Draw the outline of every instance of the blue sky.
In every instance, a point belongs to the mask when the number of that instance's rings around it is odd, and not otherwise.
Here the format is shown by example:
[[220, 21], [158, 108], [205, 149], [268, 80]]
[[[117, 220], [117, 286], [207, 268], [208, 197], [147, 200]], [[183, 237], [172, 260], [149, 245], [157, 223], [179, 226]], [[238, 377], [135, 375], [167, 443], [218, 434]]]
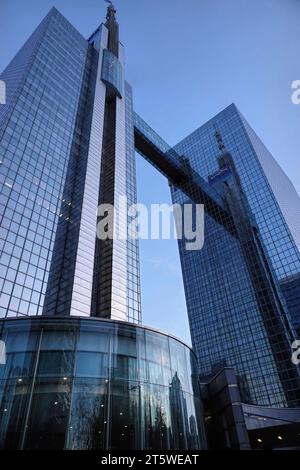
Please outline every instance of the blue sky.
[[[300, 188], [299, 141], [300, 107], [291, 103], [291, 82], [300, 78], [299, 42], [300, 22], [300, 0], [115, 0], [121, 32], [121, 39], [126, 48], [126, 77], [134, 89], [135, 110], [169, 143], [173, 145], [232, 102], [234, 101], [291, 179], [299, 193]], [[176, 241], [141, 241], [142, 296], [144, 323], [158, 327], [189, 341], [188, 325]], [[86, 38], [103, 21], [107, 4], [99, 0], [0, 0], [0, 71], [4, 68], [44, 16], [54, 4]], [[164, 178], [137, 155], [138, 185], [138, 200], [147, 204], [170, 201], [168, 185]]]

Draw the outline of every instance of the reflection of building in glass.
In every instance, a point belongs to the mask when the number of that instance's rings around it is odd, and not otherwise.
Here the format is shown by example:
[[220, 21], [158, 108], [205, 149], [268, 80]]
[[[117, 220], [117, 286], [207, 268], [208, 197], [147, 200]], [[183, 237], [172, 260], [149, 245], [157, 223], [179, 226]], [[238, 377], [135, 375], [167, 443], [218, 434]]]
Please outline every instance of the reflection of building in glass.
[[189, 422], [188, 417], [186, 403], [181, 387], [181, 382], [176, 372], [172, 379], [169, 396], [170, 405], [172, 422], [176, 430], [176, 434], [178, 437], [178, 445], [175, 447], [179, 449], [186, 445], [185, 441], [188, 437], [188, 433], [182, 431]]
[[[210, 182], [211, 189], [221, 196], [232, 219], [234, 230], [230, 231], [221, 221], [215, 209], [215, 218], [205, 211], [205, 244], [201, 251], [186, 251], [184, 241], [178, 240], [193, 344], [199, 360], [199, 371], [203, 378], [214, 376], [220, 367], [232, 365], [236, 368], [243, 401], [265, 406], [300, 406], [299, 371], [291, 363], [291, 345], [296, 335], [290, 317], [297, 309], [297, 283], [288, 282], [284, 294], [289, 293], [284, 300], [280, 284], [288, 273], [292, 274], [300, 270], [300, 256], [297, 247], [297, 233], [287, 224], [292, 222], [291, 213], [297, 209], [297, 195], [285, 176], [260, 142], [233, 104], [186, 138], [174, 148], [179, 155], [184, 154], [193, 170]], [[290, 196], [290, 207], [286, 203], [281, 212], [279, 204], [284, 188], [279, 186], [273, 194], [268, 179], [277, 178]], [[190, 201], [185, 192], [173, 184], [172, 189], [173, 201], [183, 204]], [[269, 173], [265, 174], [266, 169], [264, 165], [268, 165]]]
[[[258, 227], [267, 253], [272, 263], [276, 277], [282, 286], [283, 290], [295, 328], [300, 328], [300, 205], [299, 196], [290, 180], [258, 137], [238, 109], [232, 104], [181, 141], [175, 148], [180, 155], [184, 154], [189, 160], [191, 166], [196, 171], [206, 180], [218, 169], [218, 147], [214, 136], [217, 129], [220, 133], [227, 151], [231, 154], [244, 191]], [[210, 224], [208, 230], [212, 230]]]
[[7, 364], [1, 367], [0, 448], [45, 449], [197, 449], [204, 447], [204, 435], [199, 413], [200, 400], [197, 373], [196, 358], [190, 349], [178, 340], [157, 331], [121, 322], [94, 319], [37, 317], [29, 319], [13, 319], [2, 322], [0, 326], [7, 349]]

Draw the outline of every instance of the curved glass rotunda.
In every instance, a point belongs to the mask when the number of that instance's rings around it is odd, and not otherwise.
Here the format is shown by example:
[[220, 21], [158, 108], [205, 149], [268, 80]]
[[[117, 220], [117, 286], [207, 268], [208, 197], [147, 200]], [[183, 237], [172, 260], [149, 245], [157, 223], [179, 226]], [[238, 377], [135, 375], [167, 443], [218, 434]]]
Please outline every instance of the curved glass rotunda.
[[0, 449], [200, 449], [205, 446], [200, 397], [196, 373], [196, 358], [191, 349], [179, 340], [152, 329], [118, 321], [70, 317], [45, 317], [10, 318], [0, 322], [0, 336], [2, 349], [0, 371]]

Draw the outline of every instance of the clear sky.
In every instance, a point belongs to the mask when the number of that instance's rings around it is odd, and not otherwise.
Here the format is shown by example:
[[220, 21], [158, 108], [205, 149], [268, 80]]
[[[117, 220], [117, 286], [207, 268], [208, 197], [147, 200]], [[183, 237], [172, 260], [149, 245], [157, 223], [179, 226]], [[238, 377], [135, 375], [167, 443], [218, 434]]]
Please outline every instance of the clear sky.
[[[300, 189], [299, 139], [300, 107], [291, 103], [291, 82], [300, 78], [299, 40], [300, 36], [300, 0], [115, 0], [121, 32], [121, 39], [126, 48], [126, 77], [134, 89], [135, 110], [172, 146], [232, 102], [236, 104], [291, 179], [299, 193]], [[144, 323], [163, 329], [189, 341], [188, 325], [176, 241], [142, 241], [141, 246], [142, 295]], [[48, 11], [54, 5], [86, 38], [104, 20], [107, 3], [101, 0], [0, 0], [0, 71], [4, 68]], [[164, 178], [137, 155], [139, 201], [145, 203], [170, 201], [168, 185]]]

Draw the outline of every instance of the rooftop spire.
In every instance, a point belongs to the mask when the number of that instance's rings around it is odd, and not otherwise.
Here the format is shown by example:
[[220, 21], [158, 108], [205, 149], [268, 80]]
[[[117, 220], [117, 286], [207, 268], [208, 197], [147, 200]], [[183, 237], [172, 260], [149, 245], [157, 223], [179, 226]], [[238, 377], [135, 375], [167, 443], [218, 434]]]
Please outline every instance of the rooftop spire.
[[111, 0], [105, 0], [109, 5], [107, 8], [107, 12], [105, 25], [107, 28], [109, 32], [108, 41], [108, 50], [118, 57], [118, 53], [119, 31], [119, 26], [116, 20], [116, 10]]
[[107, 22], [111, 20], [115, 20], [115, 16], [116, 10], [111, 0], [104, 0], [110, 5], [107, 8], [107, 14], [106, 18]]

